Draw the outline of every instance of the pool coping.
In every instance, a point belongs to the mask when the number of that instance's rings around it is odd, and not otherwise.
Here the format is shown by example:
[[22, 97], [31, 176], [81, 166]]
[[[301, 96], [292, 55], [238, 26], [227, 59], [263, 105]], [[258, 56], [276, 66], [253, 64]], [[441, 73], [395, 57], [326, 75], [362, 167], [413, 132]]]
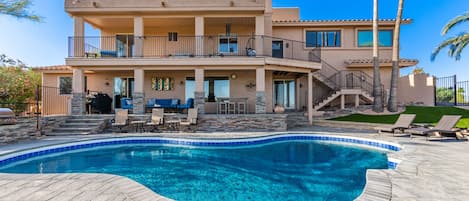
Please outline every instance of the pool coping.
[[[112, 145], [105, 142], [119, 142], [131, 140], [137, 140], [164, 139], [172, 141], [174, 143], [162, 143], [165, 144], [174, 144], [186, 146], [194, 146], [194, 142], [197, 143], [206, 142], [210, 141], [215, 142], [234, 143], [239, 142], [241, 146], [245, 146], [247, 142], [257, 142], [270, 143], [261, 140], [277, 139], [275, 141], [284, 141], [293, 136], [315, 138], [314, 140], [330, 142], [339, 142], [342, 144], [356, 146], [364, 146], [367, 148], [377, 149], [383, 151], [385, 147], [388, 157], [388, 165], [392, 168], [396, 168], [401, 161], [397, 153], [402, 152], [403, 148], [400, 144], [393, 142], [368, 138], [366, 136], [360, 137], [347, 135], [347, 133], [315, 132], [307, 132], [301, 131], [297, 132], [280, 132], [262, 133], [256, 136], [235, 138], [231, 137], [222, 138], [216, 137], [212, 138], [202, 137], [178, 137], [170, 136], [140, 135], [130, 134], [111, 137], [98, 137], [94, 139], [78, 140], [62, 143], [52, 144], [31, 148], [16, 150], [6, 153], [0, 155], [0, 165], [5, 165], [6, 158], [19, 157], [17, 160], [25, 160], [25, 158], [18, 156], [30, 153], [33, 151], [41, 151], [48, 150], [55, 148], [60, 152], [69, 151], [72, 149], [64, 149], [65, 146], [74, 146], [75, 149], [91, 148], [85, 144], [96, 143], [105, 143], [97, 146]], [[380, 170], [368, 169], [366, 175], [366, 184], [361, 194], [356, 200], [390, 200], [392, 195], [391, 181], [387, 172], [393, 169]], [[31, 154], [25, 156], [29, 158], [39, 156]], [[52, 153], [47, 151], [42, 154], [44, 155]], [[152, 191], [155, 195], [160, 195]], [[9, 161], [10, 163], [15, 161]]]

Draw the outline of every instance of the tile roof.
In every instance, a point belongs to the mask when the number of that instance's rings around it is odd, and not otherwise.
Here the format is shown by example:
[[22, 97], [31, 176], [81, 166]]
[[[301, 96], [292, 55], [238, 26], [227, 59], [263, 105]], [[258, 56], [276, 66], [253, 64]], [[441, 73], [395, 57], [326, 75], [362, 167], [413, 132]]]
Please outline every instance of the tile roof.
[[[344, 62], [350, 67], [357, 66], [364, 66], [373, 64], [373, 59], [349, 59]], [[417, 65], [420, 62], [416, 59], [408, 59], [402, 58], [404, 59], [400, 59], [399, 62], [400, 66], [405, 67]], [[380, 64], [392, 64], [392, 60], [390, 59], [381, 59], [379, 60]]]
[[45, 66], [33, 67], [32, 69], [35, 71], [70, 71], [72, 70], [70, 66], [62, 65], [54, 65], [52, 66]]
[[[372, 19], [329, 19], [331, 20], [324, 19], [321, 19], [317, 20], [275, 20], [272, 22], [281, 24], [298, 23], [344, 23], [371, 23], [372, 21]], [[407, 23], [411, 23], [413, 19], [407, 18], [404, 19], [402, 19], [402, 23], [406, 24]], [[395, 22], [395, 19], [380, 19], [379, 22]]]

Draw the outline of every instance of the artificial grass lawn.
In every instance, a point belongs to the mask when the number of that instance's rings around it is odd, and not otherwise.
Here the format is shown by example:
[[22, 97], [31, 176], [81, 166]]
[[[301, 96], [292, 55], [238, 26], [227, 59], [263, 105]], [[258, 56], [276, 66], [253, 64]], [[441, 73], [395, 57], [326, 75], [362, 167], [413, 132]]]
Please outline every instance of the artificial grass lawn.
[[[456, 127], [461, 128], [469, 128], [469, 111], [462, 109], [454, 107], [434, 107], [412, 106], [407, 106], [405, 112], [402, 114], [416, 114], [416, 117], [413, 123], [425, 123], [436, 124], [440, 119], [444, 115], [461, 115], [463, 116], [456, 126]], [[355, 114], [331, 119], [329, 120], [341, 121], [364, 122], [371, 123], [375, 123], [392, 124], [396, 121], [400, 114], [392, 115], [371, 115]]]

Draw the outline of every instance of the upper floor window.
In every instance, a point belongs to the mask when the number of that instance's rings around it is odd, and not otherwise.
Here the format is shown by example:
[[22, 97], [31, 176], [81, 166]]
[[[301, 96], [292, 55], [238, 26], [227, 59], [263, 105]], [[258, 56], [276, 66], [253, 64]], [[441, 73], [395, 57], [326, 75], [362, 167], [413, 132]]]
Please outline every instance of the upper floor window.
[[174, 42], [178, 41], [178, 33], [176, 32], [169, 32], [168, 35], [168, 40], [170, 41], [174, 41]]
[[306, 47], [340, 47], [341, 45], [341, 31], [306, 31]]
[[[358, 43], [358, 47], [372, 47], [373, 45], [373, 31], [369, 30], [360, 30], [359, 29], [357, 38]], [[393, 31], [391, 30], [380, 30], [378, 35], [379, 41], [379, 46], [382, 47], [392, 47]]]
[[222, 53], [237, 53], [238, 51], [238, 37], [235, 35], [221, 35], [219, 38], [219, 52]]

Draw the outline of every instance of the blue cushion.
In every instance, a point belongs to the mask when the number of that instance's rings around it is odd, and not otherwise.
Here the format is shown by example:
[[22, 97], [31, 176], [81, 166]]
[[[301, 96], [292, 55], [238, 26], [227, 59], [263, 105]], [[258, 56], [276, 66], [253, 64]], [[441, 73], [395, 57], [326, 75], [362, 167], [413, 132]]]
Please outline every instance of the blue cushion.
[[179, 103], [178, 99], [172, 99], [171, 104], [172, 105], [178, 105]]
[[151, 106], [155, 105], [156, 104], [156, 100], [152, 98], [148, 100], [148, 105]]

